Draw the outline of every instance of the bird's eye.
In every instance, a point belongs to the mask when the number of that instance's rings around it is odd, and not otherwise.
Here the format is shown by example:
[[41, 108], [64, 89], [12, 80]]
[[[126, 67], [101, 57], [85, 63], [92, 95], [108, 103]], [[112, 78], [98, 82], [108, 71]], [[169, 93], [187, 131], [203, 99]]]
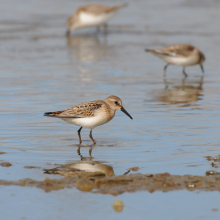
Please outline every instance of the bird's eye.
[[116, 101], [115, 100], [115, 104], [118, 105], [118, 102]]

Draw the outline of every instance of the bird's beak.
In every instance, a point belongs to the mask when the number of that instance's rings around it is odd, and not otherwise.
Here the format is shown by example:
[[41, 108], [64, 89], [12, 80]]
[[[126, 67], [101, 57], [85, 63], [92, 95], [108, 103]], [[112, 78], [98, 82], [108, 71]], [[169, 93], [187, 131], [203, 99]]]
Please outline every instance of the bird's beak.
[[201, 69], [204, 74], [204, 69], [202, 64], [200, 64]]
[[121, 111], [125, 113], [126, 115], [132, 119], [133, 119], [130, 115], [123, 107], [122, 105], [121, 110]]
[[69, 36], [70, 35], [70, 31], [69, 28], [66, 32], [66, 36]]

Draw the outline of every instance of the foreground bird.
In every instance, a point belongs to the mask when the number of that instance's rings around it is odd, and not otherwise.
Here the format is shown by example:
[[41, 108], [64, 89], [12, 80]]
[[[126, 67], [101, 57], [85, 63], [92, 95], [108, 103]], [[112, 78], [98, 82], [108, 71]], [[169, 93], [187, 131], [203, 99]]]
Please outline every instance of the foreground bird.
[[121, 99], [118, 97], [113, 95], [108, 97], [104, 100], [97, 100], [88, 102], [78, 105], [77, 105], [66, 110], [53, 112], [48, 112], [44, 113], [44, 116], [55, 117], [59, 118], [67, 122], [81, 127], [78, 131], [79, 141], [80, 145], [82, 142], [80, 132], [83, 127], [91, 129], [90, 132], [90, 137], [95, 145], [96, 143], [92, 136], [92, 129], [96, 127], [104, 124], [108, 122], [113, 119], [116, 110], [120, 110], [123, 112], [132, 119], [133, 119], [127, 111], [123, 108]]
[[126, 6], [126, 4], [124, 4], [116, 6], [109, 6], [97, 4], [91, 4], [93, 5], [88, 5], [78, 8], [76, 12], [68, 18], [67, 23], [67, 27], [68, 29], [66, 34], [69, 35], [71, 31], [77, 29], [87, 27], [95, 27], [100, 28], [98, 27], [103, 26], [107, 29], [107, 25], [106, 23], [115, 15], [118, 10]]
[[167, 63], [164, 68], [164, 75], [166, 75], [166, 70], [169, 65], [176, 65], [183, 66], [183, 73], [186, 77], [185, 66], [200, 65], [201, 69], [204, 74], [203, 62], [205, 61], [205, 57], [204, 54], [195, 47], [191, 45], [177, 44], [176, 45], [172, 45], [161, 49], [146, 49], [145, 51], [153, 54], [164, 60]]

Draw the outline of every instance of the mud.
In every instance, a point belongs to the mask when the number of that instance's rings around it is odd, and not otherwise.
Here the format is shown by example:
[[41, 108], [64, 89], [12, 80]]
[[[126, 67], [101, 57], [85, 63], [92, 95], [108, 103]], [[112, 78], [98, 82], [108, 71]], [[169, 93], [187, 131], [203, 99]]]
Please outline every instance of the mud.
[[209, 161], [220, 162], [220, 155], [216, 156], [218, 157], [207, 156], [206, 159]]
[[98, 175], [95, 173], [84, 172], [84, 175], [76, 172], [73, 176], [70, 175], [60, 179], [51, 179], [47, 177], [44, 181], [39, 181], [31, 179], [23, 179], [15, 181], [0, 180], [0, 185], [9, 186], [13, 185], [31, 187], [36, 187], [41, 189], [47, 192], [54, 190], [60, 190], [66, 188], [72, 188], [76, 187], [79, 191], [98, 193], [107, 194], [111, 194], [115, 196], [126, 192], [147, 191], [151, 193], [158, 191], [167, 192], [175, 190], [187, 190], [192, 191], [196, 190], [201, 191], [220, 191], [220, 173], [213, 175], [204, 176], [184, 175], [183, 176], [177, 175], [172, 175], [168, 173], [154, 174], [135, 174], [116, 176], [106, 176]]
[[1, 152], [0, 150], [0, 154], [6, 154], [6, 152]]
[[3, 167], [8, 167], [12, 166], [12, 164], [8, 162], [4, 162], [0, 163], [0, 165]]
[[40, 169], [42, 167], [30, 166], [24, 166], [24, 168], [29, 169]]

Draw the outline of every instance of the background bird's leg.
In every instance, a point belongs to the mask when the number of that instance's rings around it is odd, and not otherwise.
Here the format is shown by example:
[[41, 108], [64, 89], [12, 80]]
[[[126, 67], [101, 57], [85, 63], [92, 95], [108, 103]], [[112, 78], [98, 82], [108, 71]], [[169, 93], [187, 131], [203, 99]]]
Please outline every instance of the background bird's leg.
[[199, 87], [197, 88], [202, 89], [203, 82], [204, 76], [204, 74], [203, 74], [200, 80]]
[[92, 136], [92, 129], [91, 129], [89, 137], [90, 137], [94, 144], [96, 144], [96, 143]]
[[164, 67], [164, 78], [166, 75], [166, 70], [169, 65], [170, 64], [166, 64]]
[[82, 142], [80, 133], [82, 128], [82, 126], [78, 131], [79, 140], [79, 144], [83, 143]]
[[165, 89], [168, 89], [168, 84], [166, 78], [167, 77], [164, 77], [164, 81]]
[[185, 71], [185, 67], [183, 67], [183, 73], [185, 76], [186, 78], [188, 76]]
[[184, 91], [185, 89], [185, 83], [186, 77], [184, 77], [182, 81], [182, 87]]
[[200, 64], [201, 69], [204, 74], [204, 69], [202, 64]]

